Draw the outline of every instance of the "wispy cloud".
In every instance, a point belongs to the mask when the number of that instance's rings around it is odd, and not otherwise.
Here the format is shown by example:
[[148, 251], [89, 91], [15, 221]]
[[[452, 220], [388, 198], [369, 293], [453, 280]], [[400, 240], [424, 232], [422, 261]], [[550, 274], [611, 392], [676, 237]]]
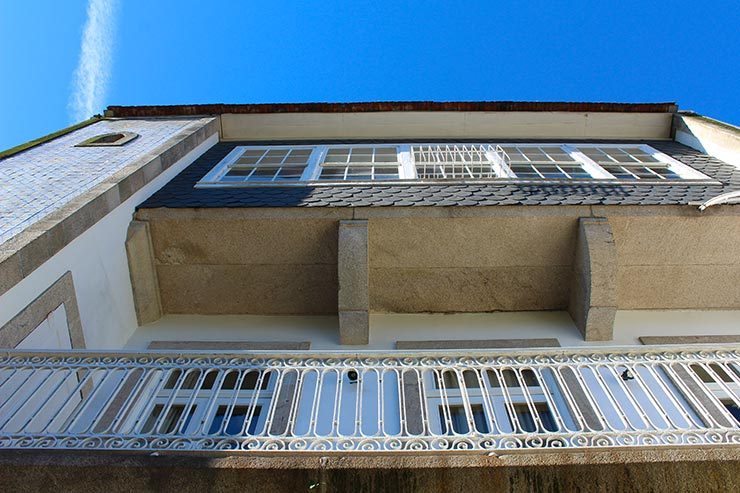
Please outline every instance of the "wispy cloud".
[[86, 23], [83, 32], [79, 62], [74, 75], [73, 90], [69, 103], [70, 115], [73, 121], [80, 121], [88, 118], [102, 109], [111, 72], [115, 21], [118, 5], [118, 0], [89, 0]]

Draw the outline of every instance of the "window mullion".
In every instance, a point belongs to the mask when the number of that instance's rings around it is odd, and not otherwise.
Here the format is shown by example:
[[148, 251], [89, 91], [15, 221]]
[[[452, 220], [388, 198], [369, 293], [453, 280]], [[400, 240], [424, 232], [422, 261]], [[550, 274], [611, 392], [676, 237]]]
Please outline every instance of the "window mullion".
[[596, 179], [615, 179], [617, 178], [574, 146], [565, 144], [567, 145], [560, 146], [564, 151], [568, 153], [572, 158], [581, 163], [583, 169]]
[[417, 173], [412, 151], [411, 150], [411, 146], [406, 144], [397, 146], [397, 157], [399, 164], [399, 179], [417, 179]]
[[313, 148], [307, 164], [299, 180], [302, 181], [313, 181], [319, 178], [321, 171], [321, 165], [326, 155], [329, 146], [314, 146]]

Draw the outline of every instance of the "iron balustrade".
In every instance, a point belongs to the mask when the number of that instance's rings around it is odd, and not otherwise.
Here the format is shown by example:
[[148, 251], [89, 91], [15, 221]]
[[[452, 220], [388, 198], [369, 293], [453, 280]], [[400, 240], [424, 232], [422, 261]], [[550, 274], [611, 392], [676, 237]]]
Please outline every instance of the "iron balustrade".
[[282, 354], [166, 352], [124, 353], [77, 351], [35, 353], [10, 351], [0, 354], [0, 447], [14, 449], [171, 450], [205, 452], [395, 452], [420, 453], [522, 451], [606, 447], [740, 445], [737, 408], [740, 404], [740, 349], [693, 348], [620, 348], [579, 350], [549, 349], [508, 352], [417, 352], [286, 355]]

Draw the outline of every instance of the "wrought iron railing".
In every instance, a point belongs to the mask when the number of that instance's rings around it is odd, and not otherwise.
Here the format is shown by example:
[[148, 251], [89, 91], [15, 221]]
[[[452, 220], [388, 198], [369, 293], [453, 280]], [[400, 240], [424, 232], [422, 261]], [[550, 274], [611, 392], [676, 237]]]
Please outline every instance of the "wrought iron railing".
[[48, 353], [6, 352], [0, 356], [0, 448], [289, 452], [488, 452], [563, 448], [740, 445], [738, 406], [740, 402], [740, 348], [723, 350], [697, 349], [549, 350], [509, 353], [388, 353], [280, 355], [276, 354], [106, 353], [83, 351]]

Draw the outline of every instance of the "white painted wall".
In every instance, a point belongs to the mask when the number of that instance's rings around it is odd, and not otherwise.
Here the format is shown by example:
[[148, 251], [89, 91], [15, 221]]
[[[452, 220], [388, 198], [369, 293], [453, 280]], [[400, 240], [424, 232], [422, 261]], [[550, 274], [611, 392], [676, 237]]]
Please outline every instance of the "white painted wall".
[[47, 316], [48, 317], [15, 347], [18, 349], [26, 349], [30, 350], [39, 349], [72, 349], [65, 307], [63, 303]]
[[712, 124], [712, 120], [686, 116], [681, 117], [688, 130], [678, 129], [675, 137], [676, 141], [717, 158], [740, 168], [740, 129], [733, 131], [718, 124]]
[[651, 311], [617, 311], [614, 340], [605, 342], [586, 342], [566, 312], [517, 312], [446, 314], [371, 314], [370, 344], [366, 346], [339, 346], [338, 319], [330, 316], [260, 316], [238, 315], [207, 316], [197, 315], [170, 315], [138, 329], [125, 345], [129, 349], [145, 349], [152, 340], [203, 341], [311, 341], [311, 350], [392, 350], [397, 340], [449, 340], [527, 338], [557, 338], [563, 347], [640, 345], [639, 336], [717, 335], [740, 334], [740, 311], [732, 310], [701, 311], [697, 310]]
[[83, 330], [87, 347], [97, 349], [117, 349], [123, 346], [138, 326], [135, 313], [125, 246], [127, 229], [136, 207], [164, 185], [219, 140], [216, 133], [161, 174], [64, 248], [0, 298], [0, 327], [22, 310], [68, 270], [72, 272]]

